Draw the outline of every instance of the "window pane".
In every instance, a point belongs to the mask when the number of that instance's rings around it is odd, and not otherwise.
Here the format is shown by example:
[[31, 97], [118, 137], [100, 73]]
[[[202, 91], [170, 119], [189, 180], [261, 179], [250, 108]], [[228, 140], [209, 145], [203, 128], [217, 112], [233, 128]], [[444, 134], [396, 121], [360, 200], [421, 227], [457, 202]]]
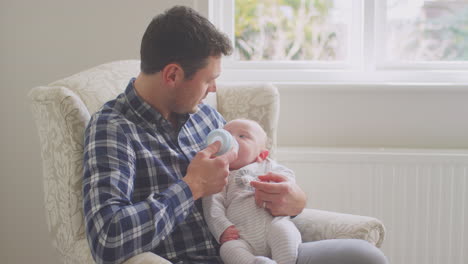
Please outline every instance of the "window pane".
[[468, 61], [468, 0], [459, 1], [447, 0], [387, 0], [387, 48], [386, 55], [388, 60], [393, 61]]
[[271, 60], [328, 61], [344, 61], [347, 57], [350, 27], [352, 14], [351, 7], [353, 1], [345, 0], [235, 0], [235, 59], [255, 61], [264, 60]]

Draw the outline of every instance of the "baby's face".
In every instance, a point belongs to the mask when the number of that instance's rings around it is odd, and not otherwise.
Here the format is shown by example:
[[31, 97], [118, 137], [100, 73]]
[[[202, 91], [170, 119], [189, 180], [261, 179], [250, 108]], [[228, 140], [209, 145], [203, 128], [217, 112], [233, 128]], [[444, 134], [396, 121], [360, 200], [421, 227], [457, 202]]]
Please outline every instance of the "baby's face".
[[245, 166], [254, 162], [259, 161], [258, 158], [261, 152], [266, 150], [266, 134], [260, 126], [260, 125], [255, 122], [248, 120], [233, 120], [225, 125], [224, 129], [231, 133], [237, 141], [239, 145], [239, 149], [237, 159], [229, 165], [231, 170], [239, 169]]

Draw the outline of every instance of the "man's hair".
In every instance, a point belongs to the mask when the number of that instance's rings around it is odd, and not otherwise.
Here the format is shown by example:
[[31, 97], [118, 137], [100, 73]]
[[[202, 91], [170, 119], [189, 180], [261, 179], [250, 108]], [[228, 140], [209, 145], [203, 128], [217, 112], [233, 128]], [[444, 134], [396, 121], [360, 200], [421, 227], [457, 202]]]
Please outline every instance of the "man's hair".
[[218, 31], [210, 21], [189, 7], [179, 6], [175, 6], [164, 13], [154, 17], [144, 33], [142, 40], [140, 53], [141, 57], [141, 71], [146, 74], [153, 74], [159, 72], [167, 65], [171, 63], [176, 63], [180, 65], [184, 71], [185, 79], [191, 79], [196, 72], [207, 65], [209, 56], [218, 56], [231, 54], [232, 48], [230, 41], [222, 32]]

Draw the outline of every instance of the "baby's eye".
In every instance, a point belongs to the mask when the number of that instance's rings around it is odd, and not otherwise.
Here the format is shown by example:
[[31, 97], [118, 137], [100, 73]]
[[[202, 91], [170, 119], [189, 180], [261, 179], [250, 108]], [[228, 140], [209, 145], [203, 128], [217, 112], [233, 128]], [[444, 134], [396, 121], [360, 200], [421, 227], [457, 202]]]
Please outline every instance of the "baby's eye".
[[245, 138], [245, 135], [239, 135], [239, 138]]

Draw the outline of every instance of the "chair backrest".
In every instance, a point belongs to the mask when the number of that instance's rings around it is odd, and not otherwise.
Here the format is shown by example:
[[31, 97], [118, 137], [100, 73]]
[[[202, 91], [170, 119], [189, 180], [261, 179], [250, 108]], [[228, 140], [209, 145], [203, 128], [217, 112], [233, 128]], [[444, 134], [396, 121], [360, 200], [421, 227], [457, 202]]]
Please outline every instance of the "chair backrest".
[[[32, 108], [41, 143], [41, 152], [43, 163], [43, 179], [45, 198], [46, 217], [53, 244], [59, 252], [64, 263], [94, 263], [85, 237], [82, 207], [82, 172], [84, 131], [92, 113], [96, 111], [107, 101], [114, 98], [124, 90], [130, 78], [139, 75], [139, 61], [134, 60], [129, 61], [120, 61], [104, 64], [52, 83], [47, 86], [36, 87], [28, 94], [32, 101]], [[218, 101], [222, 101], [218, 108], [227, 120], [237, 117], [243, 117], [252, 119], [261, 123], [265, 129], [270, 139], [270, 146], [274, 148], [276, 137], [276, 129], [278, 117], [279, 97], [277, 90], [272, 85], [249, 85], [227, 86], [218, 90], [217, 95], [211, 95], [206, 100], [212, 106], [217, 107]], [[235, 98], [229, 101], [226, 97]]]

